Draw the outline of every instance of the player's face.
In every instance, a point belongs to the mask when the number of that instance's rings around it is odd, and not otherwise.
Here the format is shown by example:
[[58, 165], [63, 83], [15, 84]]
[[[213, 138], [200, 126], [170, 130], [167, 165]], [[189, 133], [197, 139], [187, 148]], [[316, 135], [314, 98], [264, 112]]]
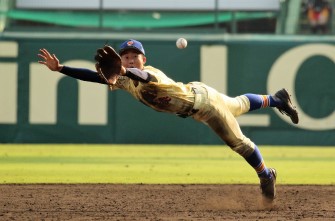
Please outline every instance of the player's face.
[[137, 68], [142, 70], [146, 61], [146, 57], [142, 54], [139, 53], [135, 50], [128, 50], [122, 54], [121, 57], [122, 65], [126, 68]]

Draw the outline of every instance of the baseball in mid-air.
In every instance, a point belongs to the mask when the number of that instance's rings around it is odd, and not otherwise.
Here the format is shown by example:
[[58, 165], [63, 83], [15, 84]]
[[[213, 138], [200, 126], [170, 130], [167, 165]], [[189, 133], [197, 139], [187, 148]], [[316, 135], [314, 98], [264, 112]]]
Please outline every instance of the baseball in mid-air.
[[186, 39], [184, 38], [179, 38], [178, 40], [177, 38], [176, 44], [177, 48], [182, 49], [186, 48], [187, 47], [187, 43], [188, 43]]

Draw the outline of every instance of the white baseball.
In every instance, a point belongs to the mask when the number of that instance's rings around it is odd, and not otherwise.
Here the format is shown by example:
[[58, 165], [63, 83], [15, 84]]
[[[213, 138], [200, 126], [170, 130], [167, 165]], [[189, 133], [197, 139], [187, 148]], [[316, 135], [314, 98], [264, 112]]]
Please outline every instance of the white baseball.
[[178, 40], [177, 38], [176, 44], [177, 48], [182, 49], [186, 48], [187, 46], [187, 40], [183, 38], [179, 38]]

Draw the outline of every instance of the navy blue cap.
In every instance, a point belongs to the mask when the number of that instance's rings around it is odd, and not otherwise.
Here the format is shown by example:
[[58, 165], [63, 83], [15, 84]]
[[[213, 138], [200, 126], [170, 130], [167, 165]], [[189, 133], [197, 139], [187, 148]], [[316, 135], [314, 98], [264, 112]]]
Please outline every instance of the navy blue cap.
[[124, 42], [120, 45], [119, 55], [120, 55], [127, 50], [132, 49], [133, 49], [144, 55], [145, 55], [145, 51], [143, 47], [141, 42], [138, 41], [133, 39], [130, 39]]

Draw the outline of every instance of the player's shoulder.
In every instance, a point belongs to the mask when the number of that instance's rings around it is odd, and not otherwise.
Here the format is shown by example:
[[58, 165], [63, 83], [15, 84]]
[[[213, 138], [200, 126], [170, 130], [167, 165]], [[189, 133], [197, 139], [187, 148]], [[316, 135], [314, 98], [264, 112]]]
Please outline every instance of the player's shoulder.
[[159, 69], [152, 66], [145, 66], [143, 70], [151, 74], [151, 75], [164, 77], [166, 76], [164, 72]]
[[149, 72], [162, 73], [162, 71], [157, 68], [154, 67], [149, 65], [150, 66], [144, 66], [144, 69], [142, 70]]
[[174, 81], [168, 77], [165, 73], [158, 69], [152, 66], [145, 66], [143, 70], [150, 74], [156, 78], [157, 82], [164, 83], [162, 82], [167, 83], [173, 83]]

